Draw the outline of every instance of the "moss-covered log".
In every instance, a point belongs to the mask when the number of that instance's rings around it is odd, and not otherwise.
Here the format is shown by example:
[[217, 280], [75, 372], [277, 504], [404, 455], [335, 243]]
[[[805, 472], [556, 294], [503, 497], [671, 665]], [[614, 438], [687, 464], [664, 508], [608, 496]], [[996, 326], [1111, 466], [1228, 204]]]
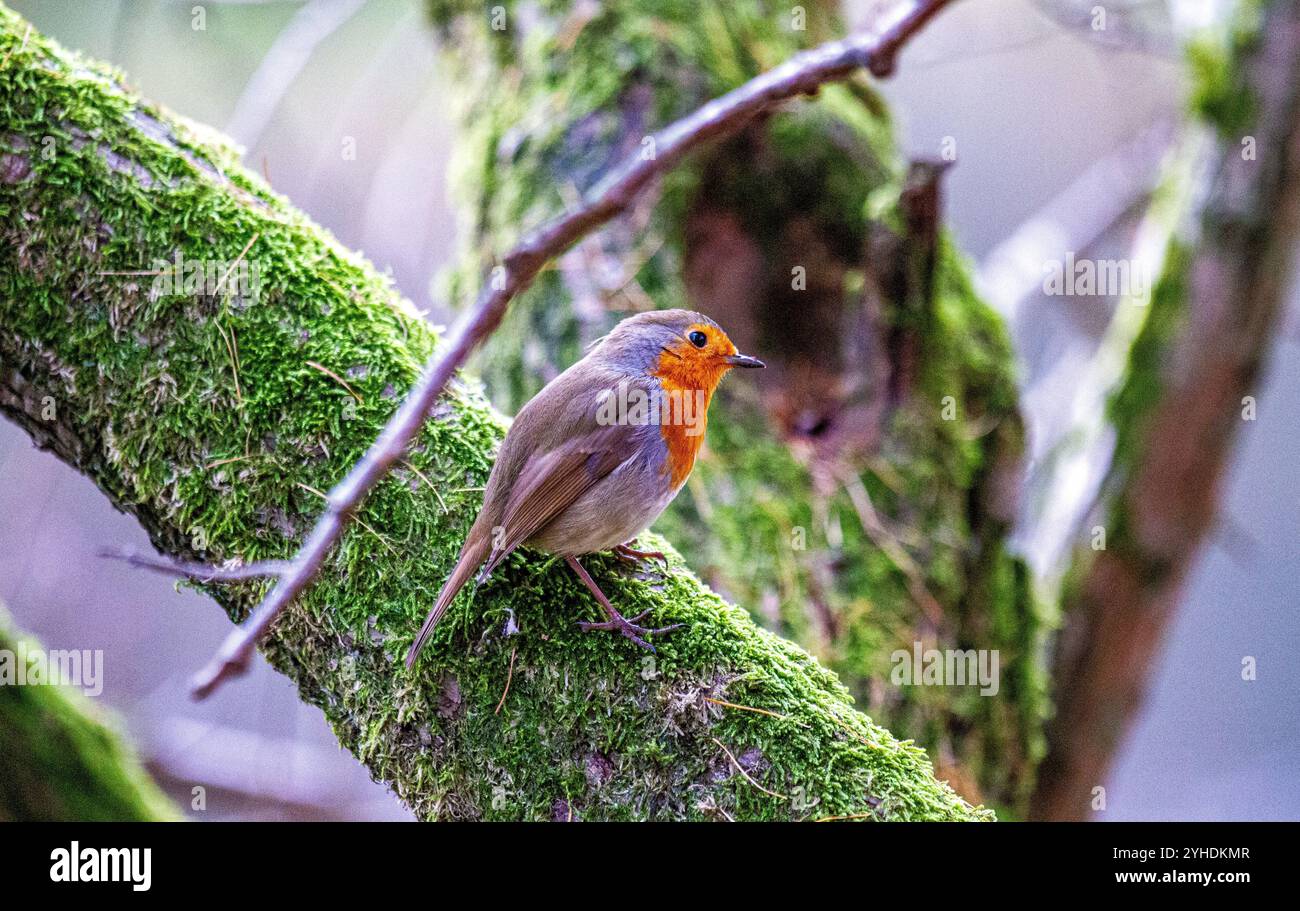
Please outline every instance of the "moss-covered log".
[[[0, 604], [0, 757], [0, 821], [148, 821], [178, 819], [180, 814], [149, 777], [129, 747], [91, 700], [69, 687], [54, 684], [49, 655], [31, 638], [21, 636], [13, 627], [4, 606]], [[65, 662], [55, 661], [56, 670]]]
[[[905, 167], [897, 156], [884, 106], [865, 76], [757, 120], [739, 136], [701, 152], [665, 179], [660, 196], [573, 250], [523, 295], [477, 365], [497, 406], [511, 411], [631, 309], [689, 306], [716, 317], [742, 348], [769, 362], [763, 376], [730, 378], [714, 405], [707, 446], [689, 486], [655, 528], [683, 549], [711, 586], [750, 608], [759, 621], [799, 642], [831, 666], [871, 714], [926, 746], [966, 796], [1023, 811], [1041, 746], [1046, 686], [1042, 638], [1052, 619], [1031, 594], [1026, 568], [1005, 547], [1013, 512], [1022, 437], [1010, 349], [1000, 321], [971, 290], [967, 269], [938, 226], [940, 166]], [[466, 111], [455, 171], [467, 218], [466, 251], [448, 286], [452, 299], [468, 305], [493, 260], [522, 230], [560, 211], [628, 153], [654, 154], [649, 133], [809, 45], [840, 36], [843, 27], [833, 1], [787, 5], [763, 0], [553, 2], [526, 14], [513, 5], [431, 0]], [[997, 651], [1002, 679], [996, 695], [980, 695], [978, 686], [911, 686], [891, 680], [898, 650], [911, 654], [916, 641], [928, 648]]]
[[[159, 549], [174, 556], [214, 562], [290, 556], [321, 508], [320, 494], [362, 454], [438, 342], [435, 335], [376, 272], [269, 190], [221, 139], [136, 97], [118, 74], [59, 49], [0, 6], [0, 408], [45, 448], [90, 477], [118, 507], [138, 517]], [[402, 470], [375, 488], [313, 589], [279, 619], [263, 651], [323, 711], [344, 744], [422, 818], [488, 818], [987, 819], [934, 776], [922, 749], [896, 739], [853, 708], [845, 688], [806, 652], [766, 631], [704, 587], [674, 557], [671, 571], [630, 576], [615, 559], [590, 561], [594, 574], [625, 609], [688, 625], [647, 657], [619, 637], [582, 634], [575, 625], [598, 610], [563, 566], [523, 552], [448, 613], [414, 674], [400, 662], [472, 519], [504, 423], [470, 385], [452, 388], [425, 427]], [[266, 585], [241, 582], [212, 592], [235, 620], [244, 615]]]

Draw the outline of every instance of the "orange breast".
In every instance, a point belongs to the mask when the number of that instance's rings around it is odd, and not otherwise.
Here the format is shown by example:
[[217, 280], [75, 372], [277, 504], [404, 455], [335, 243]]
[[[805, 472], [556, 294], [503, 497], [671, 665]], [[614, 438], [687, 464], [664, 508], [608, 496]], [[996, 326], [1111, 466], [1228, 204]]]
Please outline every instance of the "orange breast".
[[660, 355], [658, 366], [653, 375], [659, 378], [665, 394], [666, 403], [660, 417], [660, 432], [667, 446], [666, 471], [673, 487], [679, 486], [689, 475], [704, 439], [707, 420], [707, 411], [712, 395], [723, 372], [712, 365], [689, 357], [676, 357], [666, 352]]

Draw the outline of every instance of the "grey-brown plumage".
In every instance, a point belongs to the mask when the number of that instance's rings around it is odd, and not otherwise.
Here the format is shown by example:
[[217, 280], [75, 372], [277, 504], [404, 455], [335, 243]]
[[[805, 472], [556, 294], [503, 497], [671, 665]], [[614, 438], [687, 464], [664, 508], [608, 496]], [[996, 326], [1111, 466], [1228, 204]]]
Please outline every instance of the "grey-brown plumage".
[[[553, 380], [520, 410], [504, 440], [486, 486], [483, 506], [467, 536], [456, 564], [406, 657], [410, 667], [452, 600], [480, 567], [482, 579], [521, 544], [566, 557], [610, 614], [610, 624], [591, 624], [600, 628], [616, 628], [645, 646], [638, 634], [650, 633], [622, 619], [574, 559], [579, 555], [615, 548], [647, 529], [674, 497], [690, 468], [674, 443], [678, 430], [660, 423], [610, 423], [600, 417], [603, 396], [631, 394], [635, 388], [647, 396], [662, 395], [666, 387], [698, 385], [707, 398], [722, 375], [732, 366], [762, 366], [759, 362], [738, 354], [724, 332], [706, 316], [686, 310], [649, 311], [623, 321], [584, 357]], [[688, 456], [693, 461], [695, 441]]]

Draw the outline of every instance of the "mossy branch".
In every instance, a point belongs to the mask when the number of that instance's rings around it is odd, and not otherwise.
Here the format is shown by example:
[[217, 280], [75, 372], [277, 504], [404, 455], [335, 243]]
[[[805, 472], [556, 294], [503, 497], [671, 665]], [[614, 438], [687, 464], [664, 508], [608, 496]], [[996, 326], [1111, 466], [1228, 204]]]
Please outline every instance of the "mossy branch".
[[[583, 237], [631, 207], [651, 181], [705, 141], [731, 133], [780, 102], [817, 90], [823, 84], [841, 81], [864, 67], [881, 76], [892, 72], [899, 48], [952, 0], [914, 0], [903, 15], [891, 19], [878, 30], [869, 30], [810, 50], [728, 92], [646, 139], [657, 153], [630, 155], [578, 204], [532, 231], [503, 257], [479, 295], [475, 307], [451, 330], [444, 350], [430, 360], [372, 447], [326, 495], [326, 507], [289, 567], [240, 629], [231, 633], [208, 666], [196, 676], [193, 693], [203, 699], [230, 677], [246, 671], [254, 648], [278, 616], [310, 584], [366, 494], [402, 456], [453, 375], [500, 324], [511, 301], [532, 283], [545, 266]], [[315, 368], [347, 385], [327, 368], [312, 363]]]
[[[435, 334], [373, 269], [273, 193], [221, 139], [136, 97], [117, 74], [60, 49], [0, 6], [0, 407], [42, 446], [87, 475], [122, 509], [138, 517], [160, 551], [177, 559], [217, 564], [292, 556], [323, 507], [319, 494], [360, 458], [439, 344]], [[935, 778], [925, 754], [856, 713], [840, 683], [802, 650], [756, 627], [743, 611], [714, 596], [674, 558], [672, 571], [629, 576], [616, 560], [592, 561], [593, 572], [626, 610], [689, 625], [648, 658], [615, 637], [584, 635], [575, 626], [596, 608], [561, 565], [524, 553], [447, 614], [416, 673], [406, 673], [400, 659], [473, 518], [503, 423], [472, 386], [454, 381], [419, 433], [403, 466], [373, 489], [312, 587], [278, 618], [262, 650], [331, 722], [341, 742], [422, 818], [689, 818], [800, 819], [850, 815], [890, 819], [987, 819], [991, 813], [971, 807]], [[265, 581], [207, 586], [235, 620], [265, 595]], [[242, 260], [256, 281], [206, 282]], [[163, 287], [155, 274], [179, 268], [192, 287]]]
[[[4, 606], [0, 603], [0, 745], [0, 821], [147, 821], [180, 819], [180, 813], [159, 790], [117, 732], [99, 714], [95, 704], [75, 690], [54, 683], [53, 677], [64, 661], [14, 630]], [[81, 668], [82, 655], [75, 655], [76, 667]], [[27, 677], [30, 669], [40, 676]]]

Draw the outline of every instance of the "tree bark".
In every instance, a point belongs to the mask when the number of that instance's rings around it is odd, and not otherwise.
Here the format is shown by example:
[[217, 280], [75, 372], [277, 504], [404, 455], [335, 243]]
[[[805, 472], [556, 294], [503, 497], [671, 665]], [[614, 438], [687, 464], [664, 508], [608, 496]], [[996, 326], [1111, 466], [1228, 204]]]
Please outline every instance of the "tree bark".
[[[207, 562], [289, 557], [321, 508], [319, 495], [365, 451], [437, 343], [436, 335], [363, 259], [345, 250], [240, 165], [236, 152], [217, 136], [139, 99], [109, 70], [67, 54], [0, 6], [0, 407], [42, 446], [87, 475], [123, 510], [137, 516], [161, 552]], [[991, 818], [935, 779], [924, 751], [891, 735], [852, 708], [846, 689], [806, 652], [756, 627], [744, 612], [712, 594], [674, 558], [672, 571], [630, 575], [614, 559], [591, 559], [588, 566], [625, 611], [689, 625], [644, 657], [618, 637], [581, 633], [575, 624], [598, 610], [562, 565], [522, 553], [446, 616], [415, 673], [403, 671], [401, 660], [477, 509], [503, 422], [471, 384], [461, 382], [447, 394], [410, 453], [408, 467], [375, 488], [313, 588], [277, 621], [263, 651], [327, 717], [343, 743], [422, 818], [624, 819]], [[264, 591], [264, 582], [209, 587], [232, 618], [239, 620]], [[169, 284], [171, 269], [194, 284]]]

